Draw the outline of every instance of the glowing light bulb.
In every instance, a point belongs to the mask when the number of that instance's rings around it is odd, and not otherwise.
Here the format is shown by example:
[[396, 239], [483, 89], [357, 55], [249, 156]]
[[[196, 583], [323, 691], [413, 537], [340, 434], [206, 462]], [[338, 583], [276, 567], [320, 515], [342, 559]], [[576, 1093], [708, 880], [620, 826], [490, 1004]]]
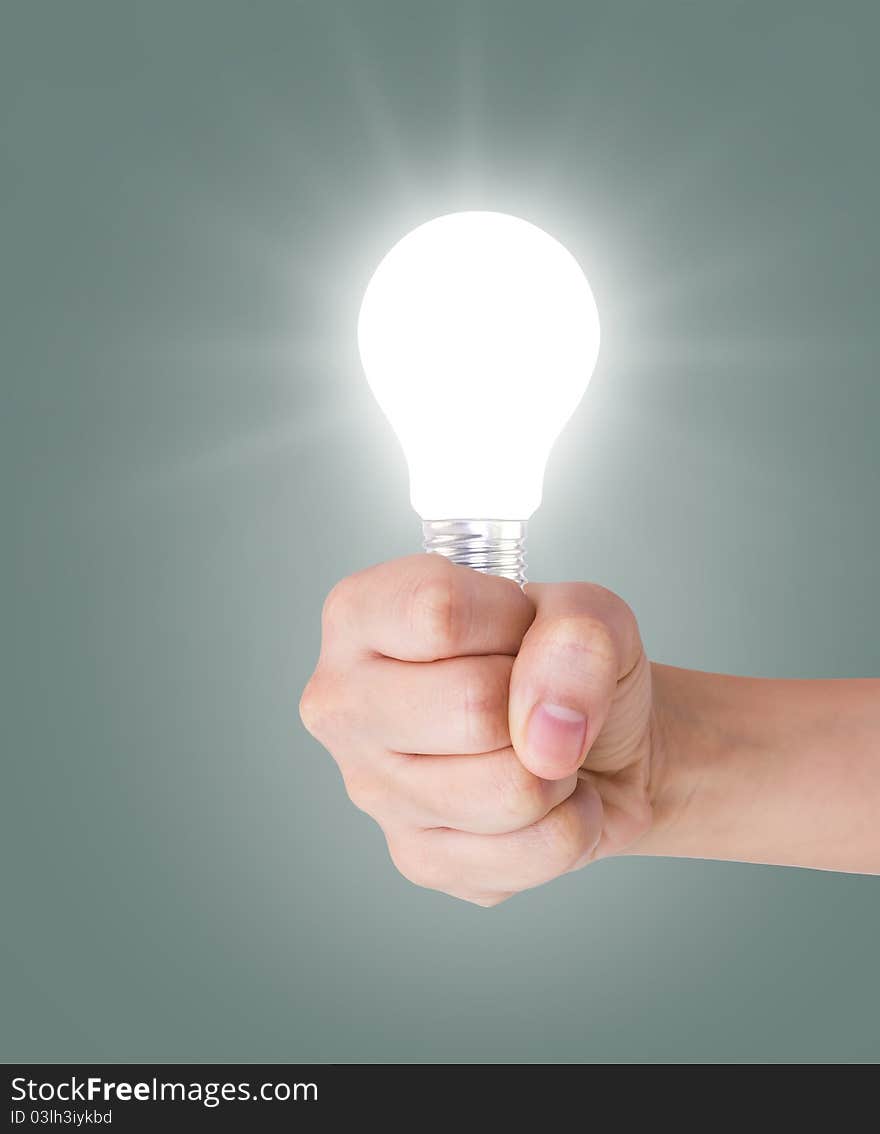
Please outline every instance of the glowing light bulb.
[[405, 235], [385, 256], [369, 282], [360, 310], [358, 335], [361, 358], [370, 387], [403, 446], [410, 473], [412, 504], [423, 520], [424, 548], [481, 570], [525, 582], [524, 546], [526, 523], [540, 503], [546, 462], [553, 443], [585, 392], [598, 356], [600, 322], [591, 289], [577, 261], [559, 242], [534, 225], [512, 216], [490, 212], [464, 212], [436, 218]]

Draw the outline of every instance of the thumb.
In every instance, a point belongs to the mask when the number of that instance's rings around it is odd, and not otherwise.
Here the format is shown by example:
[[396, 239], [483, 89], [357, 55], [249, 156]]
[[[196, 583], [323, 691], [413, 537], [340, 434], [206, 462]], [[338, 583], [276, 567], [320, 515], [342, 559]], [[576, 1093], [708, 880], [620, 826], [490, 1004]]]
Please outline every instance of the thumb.
[[514, 749], [526, 768], [543, 779], [556, 780], [571, 776], [582, 763], [604, 724], [619, 680], [634, 666], [641, 648], [634, 617], [625, 603], [612, 593], [594, 584], [530, 584], [525, 591], [538, 612], [525, 636], [512, 670], [509, 697], [510, 733]]

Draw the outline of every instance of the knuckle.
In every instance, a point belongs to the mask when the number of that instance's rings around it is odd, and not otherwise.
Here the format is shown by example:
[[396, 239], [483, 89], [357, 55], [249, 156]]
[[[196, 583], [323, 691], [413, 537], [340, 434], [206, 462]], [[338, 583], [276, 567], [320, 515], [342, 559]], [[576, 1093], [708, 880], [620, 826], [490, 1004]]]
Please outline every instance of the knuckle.
[[635, 621], [635, 615], [624, 599], [613, 591], [599, 584], [580, 584], [589, 590], [594, 599], [594, 604], [601, 608]]
[[556, 808], [534, 827], [544, 845], [545, 852], [556, 873], [562, 873], [571, 869], [578, 863], [589, 848], [586, 830], [577, 809], [564, 804]]
[[547, 809], [547, 783], [527, 770], [511, 750], [500, 762], [494, 785], [496, 805], [512, 829], [519, 829], [530, 825], [542, 817]]
[[309, 733], [328, 748], [333, 741], [358, 731], [359, 714], [351, 698], [343, 696], [344, 683], [332, 674], [326, 674], [320, 666], [308, 683], [302, 695], [299, 708], [301, 720]]
[[351, 607], [355, 586], [353, 578], [349, 576], [336, 583], [328, 594], [324, 602], [322, 612], [322, 624], [325, 633], [331, 632], [347, 619], [347, 613]]
[[554, 648], [559, 652], [573, 650], [588, 653], [595, 658], [611, 664], [616, 661], [616, 644], [612, 630], [604, 620], [592, 614], [575, 614], [557, 618], [550, 629], [551, 640]]
[[323, 730], [323, 726], [326, 719], [326, 699], [322, 688], [315, 673], [309, 680], [301, 696], [299, 704], [299, 712], [301, 720], [307, 731], [313, 736], [317, 737]]
[[463, 696], [467, 738], [471, 746], [479, 750], [489, 751], [506, 742], [509, 683], [501, 679], [501, 675], [490, 665], [479, 663], [471, 666], [466, 681]]
[[462, 899], [473, 905], [487, 909], [493, 908], [506, 900], [513, 895], [509, 893], [494, 893], [486, 895], [464, 897]]
[[438, 570], [433, 567], [420, 575], [412, 584], [410, 598], [410, 607], [413, 630], [424, 640], [431, 651], [438, 655], [453, 655], [457, 645], [461, 642], [466, 620], [466, 613], [455, 578], [446, 570]]
[[382, 806], [387, 794], [384, 786], [378, 778], [368, 770], [358, 768], [343, 770], [343, 778], [347, 794], [351, 802], [361, 811], [373, 818], [382, 812]]
[[617, 627], [623, 634], [626, 639], [638, 638], [639, 633], [636, 615], [626, 601], [614, 592], [598, 584], [579, 584], [589, 592], [592, 600], [591, 605]]
[[388, 841], [389, 854], [396, 869], [405, 879], [418, 887], [432, 889], [443, 889], [435, 859], [429, 854], [424, 840], [416, 836], [404, 840]]

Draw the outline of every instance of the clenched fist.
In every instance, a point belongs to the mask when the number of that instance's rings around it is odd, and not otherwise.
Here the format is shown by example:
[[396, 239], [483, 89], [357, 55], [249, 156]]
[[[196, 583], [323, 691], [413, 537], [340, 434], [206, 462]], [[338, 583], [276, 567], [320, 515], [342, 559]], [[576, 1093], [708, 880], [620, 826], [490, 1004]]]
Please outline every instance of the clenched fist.
[[324, 605], [321, 659], [302, 697], [300, 712], [307, 729], [329, 749], [340, 768], [351, 800], [381, 824], [394, 864], [411, 881], [486, 906], [630, 846], [651, 823], [652, 716], [651, 673], [631, 610], [615, 595], [593, 584], [529, 585], [524, 592], [510, 581], [457, 566], [436, 555], [417, 555], [363, 571], [338, 583]]

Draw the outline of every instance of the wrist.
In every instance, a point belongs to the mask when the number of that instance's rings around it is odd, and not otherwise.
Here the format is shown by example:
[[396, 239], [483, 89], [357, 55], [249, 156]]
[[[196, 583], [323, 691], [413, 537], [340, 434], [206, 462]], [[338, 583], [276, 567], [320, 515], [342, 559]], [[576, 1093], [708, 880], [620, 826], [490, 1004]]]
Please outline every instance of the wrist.
[[670, 855], [700, 855], [701, 820], [708, 812], [707, 800], [719, 793], [719, 777], [730, 763], [728, 758], [737, 744], [734, 734], [724, 724], [719, 683], [731, 680], [720, 676], [651, 663], [653, 692], [651, 738], [651, 762], [648, 789], [652, 818], [650, 830], [629, 849], [630, 854]]

